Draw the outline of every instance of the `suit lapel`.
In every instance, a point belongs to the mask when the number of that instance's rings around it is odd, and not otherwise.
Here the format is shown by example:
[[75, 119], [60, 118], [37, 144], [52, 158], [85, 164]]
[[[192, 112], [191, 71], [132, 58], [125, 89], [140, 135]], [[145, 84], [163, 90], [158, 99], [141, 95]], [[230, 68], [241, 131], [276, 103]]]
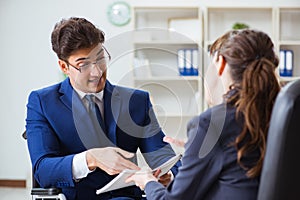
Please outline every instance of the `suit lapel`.
[[112, 142], [116, 145], [117, 137], [116, 128], [120, 112], [121, 102], [120, 95], [118, 91], [115, 86], [111, 85], [107, 80], [104, 94], [104, 103], [105, 117], [105, 121], [107, 129], [107, 135]]
[[60, 98], [63, 104], [64, 104], [69, 108], [71, 113], [72, 113], [73, 118], [73, 122], [75, 126], [77, 133], [80, 138], [80, 139], [86, 148], [87, 149], [99, 147], [104, 147], [111, 146], [111, 142], [108, 140], [106, 135], [101, 128], [100, 125], [96, 127], [94, 126], [86, 109], [77, 93], [74, 91], [69, 81], [69, 79], [65, 79], [67, 80], [63, 81], [61, 87], [59, 91], [61, 93], [61, 97]]
[[60, 89], [59, 88], [59, 93], [61, 94], [60, 98], [63, 104], [71, 110], [72, 110], [72, 99], [73, 91], [74, 91], [69, 81], [70, 81], [69, 78], [66, 78], [62, 83]]

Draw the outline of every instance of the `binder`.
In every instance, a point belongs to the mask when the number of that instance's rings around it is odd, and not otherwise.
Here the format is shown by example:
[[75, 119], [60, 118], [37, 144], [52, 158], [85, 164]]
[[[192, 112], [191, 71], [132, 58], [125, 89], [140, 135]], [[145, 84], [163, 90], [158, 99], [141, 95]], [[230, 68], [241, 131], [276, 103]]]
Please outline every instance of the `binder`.
[[292, 76], [293, 74], [293, 51], [289, 50], [286, 50], [285, 54], [286, 58], [285, 57], [286, 61], [286, 76]]
[[192, 50], [190, 49], [185, 49], [185, 63], [186, 71], [185, 75], [189, 76], [192, 75]]
[[177, 57], [178, 63], [179, 75], [183, 76], [185, 73], [185, 53], [184, 49], [179, 49], [177, 53], [178, 54]]
[[192, 75], [194, 76], [198, 76], [198, 68], [199, 64], [198, 59], [198, 49], [193, 49], [192, 52]]
[[178, 55], [177, 56], [178, 62], [177, 60], [178, 65], [179, 75], [184, 76], [198, 76], [198, 69], [199, 65], [198, 54], [198, 49], [179, 49], [177, 52]]
[[285, 64], [286, 66], [285, 61], [285, 51], [284, 50], [280, 50], [280, 55], [279, 66], [279, 70], [280, 76], [284, 76], [285, 70]]
[[280, 57], [279, 70], [280, 76], [286, 77], [290, 77], [293, 76], [293, 51], [291, 50], [280, 50]]

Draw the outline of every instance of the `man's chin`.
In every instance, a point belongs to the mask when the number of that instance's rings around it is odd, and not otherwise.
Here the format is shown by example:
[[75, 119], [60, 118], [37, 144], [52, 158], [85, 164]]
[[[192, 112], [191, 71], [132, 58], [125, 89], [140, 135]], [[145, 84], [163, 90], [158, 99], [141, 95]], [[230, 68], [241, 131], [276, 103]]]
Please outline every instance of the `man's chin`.
[[91, 88], [91, 86], [88, 90], [88, 93], [97, 93], [102, 91], [103, 90], [102, 86], [101, 88], [99, 87], [95, 87]]
[[91, 87], [90, 88], [92, 92], [96, 93], [100, 92], [104, 89], [105, 85], [106, 84], [101, 84]]
[[89, 81], [86, 86], [86, 90], [89, 91], [86, 93], [96, 93], [100, 92], [104, 89], [106, 81], [106, 80], [101, 78], [99, 81]]

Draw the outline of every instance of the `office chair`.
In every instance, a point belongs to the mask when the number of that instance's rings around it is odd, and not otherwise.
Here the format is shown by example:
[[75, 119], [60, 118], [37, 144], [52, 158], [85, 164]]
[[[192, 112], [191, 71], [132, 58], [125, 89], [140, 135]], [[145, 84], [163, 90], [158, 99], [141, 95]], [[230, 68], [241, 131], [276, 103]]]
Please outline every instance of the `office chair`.
[[[57, 188], [41, 188], [38, 183], [35, 179], [33, 175], [32, 176], [32, 188], [31, 190], [32, 200], [66, 200], [66, 198], [61, 189]], [[27, 139], [27, 135], [25, 130], [22, 134], [22, 136], [25, 140]]]
[[258, 195], [258, 200], [265, 200], [300, 199], [300, 193], [299, 183], [300, 179], [300, 165], [298, 159], [300, 147], [300, 79], [289, 83], [282, 88], [276, 99], [272, 113], [268, 135], [266, 152], [262, 172]]

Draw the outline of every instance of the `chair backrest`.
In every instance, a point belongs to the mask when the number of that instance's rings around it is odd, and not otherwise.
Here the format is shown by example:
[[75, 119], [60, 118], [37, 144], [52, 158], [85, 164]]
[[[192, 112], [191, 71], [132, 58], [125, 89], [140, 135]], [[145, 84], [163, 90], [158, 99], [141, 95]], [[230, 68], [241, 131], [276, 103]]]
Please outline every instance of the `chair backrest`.
[[[35, 180], [34, 176], [32, 174], [32, 188], [31, 190], [32, 200], [40, 200], [49, 199], [62, 200], [66, 200], [66, 198], [64, 194], [62, 193], [62, 189], [58, 188], [40, 188], [40, 187], [39, 183]], [[27, 136], [26, 129], [22, 134], [22, 138], [26, 140], [27, 140]]]
[[266, 153], [262, 171], [260, 185], [259, 187], [258, 200], [265, 200], [300, 199], [300, 193], [299, 183], [300, 179], [300, 165], [298, 159], [300, 148], [300, 79], [289, 83], [282, 88], [276, 99], [272, 113], [268, 135]]
[[27, 135], [26, 130], [22, 133], [23, 140], [24, 138], [26, 140], [27, 139]]
[[[32, 188], [39, 188], [40, 186], [38, 182], [36, 180], [32, 174]], [[22, 134], [22, 138], [26, 140], [27, 140], [27, 136], [26, 129]]]

